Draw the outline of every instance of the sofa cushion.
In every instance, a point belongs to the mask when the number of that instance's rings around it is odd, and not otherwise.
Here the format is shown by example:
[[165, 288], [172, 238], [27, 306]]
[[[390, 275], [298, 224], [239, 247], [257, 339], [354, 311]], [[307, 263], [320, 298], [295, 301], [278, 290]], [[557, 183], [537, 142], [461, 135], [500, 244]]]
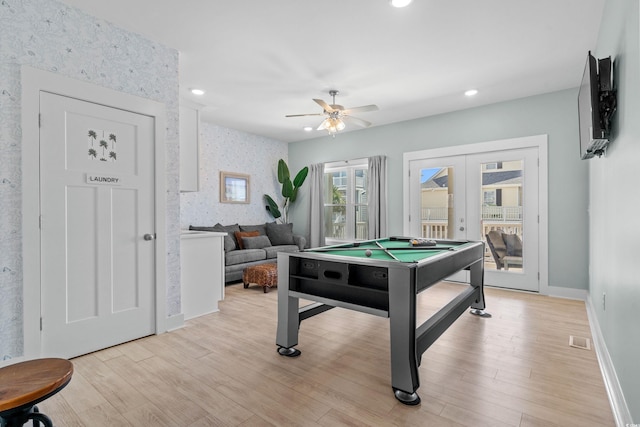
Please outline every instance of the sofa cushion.
[[228, 252], [237, 249], [237, 245], [236, 240], [234, 234], [235, 231], [240, 231], [238, 224], [228, 226], [224, 226], [219, 223], [213, 226], [196, 226], [190, 225], [189, 230], [201, 231], [218, 232], [224, 232], [228, 234], [224, 238], [224, 248], [225, 252]]
[[261, 235], [267, 235], [266, 230], [266, 224], [260, 224], [256, 225], [240, 225], [240, 231], [258, 231], [260, 236]]
[[245, 249], [261, 249], [273, 246], [272, 245], [269, 239], [266, 235], [258, 235], [256, 236], [242, 237], [242, 244]]
[[259, 231], [236, 231], [234, 234], [237, 242], [238, 244], [238, 249], [245, 249], [242, 239], [244, 237], [252, 237], [257, 236], [259, 235]]
[[277, 258], [277, 252], [298, 252], [300, 248], [296, 245], [277, 245], [279, 246], [274, 246], [263, 248], [266, 253], [266, 258], [269, 259]]
[[264, 249], [244, 249], [240, 250], [236, 250], [225, 253], [225, 266], [233, 265], [256, 261], [262, 260], [266, 259], [266, 253]]
[[276, 246], [279, 245], [294, 245], [295, 243], [293, 236], [292, 227], [292, 223], [286, 224], [278, 224], [274, 222], [266, 224], [266, 232], [272, 245]]

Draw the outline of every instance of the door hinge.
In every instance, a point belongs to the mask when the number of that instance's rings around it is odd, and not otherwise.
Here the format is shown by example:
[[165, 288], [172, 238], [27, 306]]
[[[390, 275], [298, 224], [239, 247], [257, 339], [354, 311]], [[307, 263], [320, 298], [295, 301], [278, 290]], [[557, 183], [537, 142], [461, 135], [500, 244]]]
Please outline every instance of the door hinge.
[[409, 215], [408, 220], [410, 223], [411, 221], [411, 215]]
[[44, 318], [40, 317], [40, 331], [44, 330], [43, 329], [43, 319]]
[[38, 116], [38, 126], [40, 129], [41, 125], [41, 113], [39, 113]]
[[42, 225], [43, 221], [42, 219], [42, 215], [40, 215], [39, 218], [39, 229], [42, 230]]

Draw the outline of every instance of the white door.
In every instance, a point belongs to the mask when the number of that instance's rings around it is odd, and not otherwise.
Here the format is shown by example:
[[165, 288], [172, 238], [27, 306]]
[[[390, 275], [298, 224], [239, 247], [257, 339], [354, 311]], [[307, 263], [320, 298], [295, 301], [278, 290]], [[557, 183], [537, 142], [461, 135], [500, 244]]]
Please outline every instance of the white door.
[[41, 353], [46, 356], [73, 357], [154, 333], [155, 329], [154, 284], [155, 238], [154, 223], [154, 118], [41, 91], [40, 166], [41, 243], [41, 314], [42, 318]]
[[[538, 208], [538, 148], [520, 149], [495, 151], [483, 153], [413, 160], [409, 162], [410, 176], [409, 188], [410, 230], [411, 235], [437, 239], [438, 238], [484, 240], [489, 230], [499, 230], [522, 243], [522, 261], [516, 256], [511, 259], [513, 264], [498, 268], [492, 253], [487, 249], [485, 259], [485, 285], [532, 291], [539, 291]], [[466, 276], [456, 275], [449, 280], [465, 280]]]
[[466, 155], [467, 171], [467, 239], [472, 240], [486, 240], [486, 236], [492, 229], [502, 233], [505, 244], [518, 243], [506, 248], [512, 256], [505, 259], [501, 266], [497, 263], [487, 244], [485, 255], [485, 284], [493, 286], [539, 292], [539, 195], [538, 148], [523, 148], [470, 155]]

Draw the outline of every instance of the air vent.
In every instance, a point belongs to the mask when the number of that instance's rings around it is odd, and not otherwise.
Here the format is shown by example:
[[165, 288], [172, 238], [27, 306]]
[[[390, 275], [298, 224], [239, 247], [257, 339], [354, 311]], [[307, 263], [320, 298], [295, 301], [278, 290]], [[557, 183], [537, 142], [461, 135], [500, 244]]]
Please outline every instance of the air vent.
[[570, 336], [569, 342], [569, 346], [586, 350], [590, 350], [591, 348], [591, 340], [588, 338], [582, 337]]

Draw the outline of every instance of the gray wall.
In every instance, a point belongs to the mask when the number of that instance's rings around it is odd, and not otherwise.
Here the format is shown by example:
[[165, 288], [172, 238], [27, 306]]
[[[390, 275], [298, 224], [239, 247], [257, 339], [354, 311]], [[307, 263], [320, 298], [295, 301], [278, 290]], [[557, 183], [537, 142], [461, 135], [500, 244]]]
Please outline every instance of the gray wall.
[[[640, 275], [637, 269], [640, 258], [638, 243], [640, 236], [640, 192], [639, 188], [640, 132], [640, 75], [639, 32], [638, 23], [639, 13], [638, 0], [608, 0], [600, 30], [597, 48], [594, 53], [597, 58], [611, 56], [614, 60], [614, 78], [618, 93], [618, 109], [614, 122], [614, 140], [603, 158], [589, 160], [590, 186], [590, 264], [591, 268], [590, 293], [601, 330], [632, 416], [636, 423], [640, 422], [640, 370], [638, 366], [638, 358], [640, 354]], [[601, 299], [606, 292], [606, 311]]]
[[[547, 134], [549, 143], [549, 195], [549, 286], [586, 289], [588, 282], [588, 221], [587, 212], [588, 164], [579, 159], [577, 104], [577, 88], [533, 97], [481, 107], [338, 135], [334, 138], [326, 137], [289, 144], [289, 160], [292, 168], [297, 169], [308, 164], [337, 160], [353, 159], [381, 154], [388, 156], [389, 202], [389, 235], [402, 234], [402, 166], [402, 157], [405, 152], [543, 134]], [[293, 214], [294, 227], [300, 234], [308, 231], [308, 214], [307, 191], [303, 191]], [[583, 72], [580, 68], [576, 73], [577, 85]]]

